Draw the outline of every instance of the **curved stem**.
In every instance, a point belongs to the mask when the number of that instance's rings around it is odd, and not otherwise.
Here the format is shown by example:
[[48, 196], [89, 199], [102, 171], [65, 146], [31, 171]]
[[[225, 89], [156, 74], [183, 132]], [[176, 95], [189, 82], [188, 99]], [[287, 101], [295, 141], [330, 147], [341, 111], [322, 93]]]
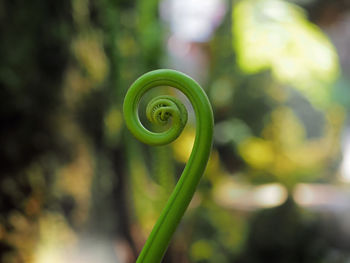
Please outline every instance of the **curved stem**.
[[[177, 89], [186, 95], [193, 107], [196, 118], [196, 135], [193, 149], [187, 164], [177, 184], [159, 218], [156, 223], [137, 260], [137, 263], [155, 263], [160, 262], [167, 248], [172, 236], [178, 225], [193, 196], [200, 179], [205, 169], [210, 154], [213, 134], [213, 112], [209, 101], [205, 93], [199, 85], [194, 80], [180, 72], [166, 69], [148, 72], [135, 81], [130, 88], [125, 98], [123, 108], [126, 124], [135, 137], [145, 143], [152, 145], [161, 145], [169, 143], [177, 138], [184, 127], [187, 120], [187, 112], [184, 112], [185, 107], [177, 100], [167, 96], [160, 98], [160, 102], [155, 104], [152, 99], [153, 106], [149, 111], [156, 115], [148, 118], [153, 119], [158, 117], [158, 123], [166, 122], [168, 116], [172, 117], [172, 127], [167, 131], [160, 133], [155, 133], [148, 130], [141, 124], [138, 115], [138, 106], [141, 98], [145, 92], [152, 88], [162, 86], [169, 86]], [[167, 103], [165, 99], [171, 100]], [[164, 108], [163, 112], [160, 108]]]

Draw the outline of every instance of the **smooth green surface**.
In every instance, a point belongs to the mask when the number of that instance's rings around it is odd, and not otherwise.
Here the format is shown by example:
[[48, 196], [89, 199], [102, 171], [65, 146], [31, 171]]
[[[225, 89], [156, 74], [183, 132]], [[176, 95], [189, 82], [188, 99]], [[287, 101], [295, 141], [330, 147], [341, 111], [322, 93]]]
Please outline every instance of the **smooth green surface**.
[[152, 145], [162, 145], [167, 144], [173, 141], [179, 136], [185, 125], [187, 120], [187, 112], [185, 108], [179, 100], [166, 96], [158, 97], [152, 100], [147, 108], [147, 117], [152, 121], [161, 125], [165, 124], [170, 116], [172, 119], [172, 127], [166, 131], [161, 133], [155, 133], [148, 130], [141, 124], [138, 115], [138, 108], [140, 100], [144, 93], [152, 88], [162, 86], [169, 86], [177, 89], [184, 93], [192, 104], [196, 117], [196, 136], [192, 152], [188, 162], [176, 186], [144, 246], [137, 260], [137, 263], [155, 263], [160, 262], [168, 246], [172, 236], [191, 200], [201, 177], [205, 169], [209, 157], [212, 144], [213, 130], [213, 112], [207, 96], [198, 83], [186, 75], [174, 70], [163, 69], [149, 72], [137, 79], [132, 85], [128, 91], [125, 98], [123, 108], [126, 125], [136, 138], [145, 143]]

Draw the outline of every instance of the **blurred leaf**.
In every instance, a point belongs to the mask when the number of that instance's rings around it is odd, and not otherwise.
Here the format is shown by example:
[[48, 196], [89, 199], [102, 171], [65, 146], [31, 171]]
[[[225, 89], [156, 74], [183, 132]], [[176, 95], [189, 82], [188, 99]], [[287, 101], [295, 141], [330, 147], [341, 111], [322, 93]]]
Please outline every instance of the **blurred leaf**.
[[103, 47], [102, 34], [97, 32], [91, 32], [79, 35], [73, 43], [73, 50], [77, 59], [81, 64], [81, 65], [88, 73], [91, 78], [91, 80], [97, 83], [101, 83], [107, 75], [109, 69], [108, 66], [106, 55], [104, 52]]
[[253, 137], [246, 140], [239, 145], [239, 149], [240, 153], [245, 161], [250, 165], [255, 168], [260, 169], [269, 167], [274, 161], [274, 152], [271, 143], [262, 139]]
[[252, 132], [251, 131], [247, 124], [241, 120], [240, 119], [232, 118], [232, 119], [220, 122], [219, 123], [215, 125], [215, 129], [214, 138], [217, 143], [222, 144], [232, 142], [236, 144], [237, 144], [244, 140], [248, 137], [250, 137]]
[[335, 49], [328, 39], [317, 26], [308, 21], [302, 9], [295, 5], [290, 3], [278, 0], [244, 0], [235, 5], [233, 11], [233, 26], [234, 44], [237, 54], [237, 60], [240, 67], [247, 73], [256, 73], [263, 70], [271, 69], [273, 76], [278, 80], [283, 83], [289, 84], [300, 90], [311, 102], [318, 106], [323, 106], [327, 104], [329, 97], [329, 85], [337, 78], [339, 69], [338, 58]]
[[196, 261], [199, 260], [205, 260], [211, 258], [213, 251], [212, 247], [209, 241], [205, 240], [199, 240], [195, 242], [194, 242], [192, 246], [191, 247], [191, 255]]
[[105, 129], [104, 129], [106, 140], [108, 145], [112, 145], [114, 146], [117, 144], [118, 140], [118, 135], [120, 134], [123, 122], [122, 115], [122, 114], [118, 108], [114, 107], [109, 110], [106, 114], [104, 118]]

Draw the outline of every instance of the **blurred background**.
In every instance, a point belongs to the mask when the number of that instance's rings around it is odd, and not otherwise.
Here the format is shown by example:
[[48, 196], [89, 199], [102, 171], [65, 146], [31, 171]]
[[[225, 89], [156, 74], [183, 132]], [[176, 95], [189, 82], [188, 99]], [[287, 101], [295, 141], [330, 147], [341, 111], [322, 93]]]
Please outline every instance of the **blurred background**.
[[[152, 148], [139, 142], [125, 128], [122, 112], [122, 102], [128, 88], [135, 79], [144, 73], [159, 68], [177, 69], [191, 76], [203, 86], [212, 104], [215, 117], [215, 129], [213, 149], [207, 168], [196, 193], [173, 239], [163, 262], [268, 263], [350, 263], [350, 2], [346, 0], [329, 1], [324, 0], [96, 0], [26, 1], [16, 0], [0, 0], [0, 245], [1, 263], [61, 263], [134, 262], [187, 161], [195, 134], [195, 118], [189, 104], [189, 123], [180, 138], [170, 145]], [[145, 100], [168, 89], [152, 90]], [[142, 103], [140, 113], [144, 122], [144, 108]]]

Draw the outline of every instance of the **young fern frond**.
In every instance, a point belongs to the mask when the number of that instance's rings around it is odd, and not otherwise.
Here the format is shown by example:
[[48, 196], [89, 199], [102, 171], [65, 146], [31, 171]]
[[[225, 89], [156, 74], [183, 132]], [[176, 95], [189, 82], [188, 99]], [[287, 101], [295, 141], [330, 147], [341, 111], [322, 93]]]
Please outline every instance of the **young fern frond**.
[[146, 114], [148, 119], [155, 124], [162, 125], [166, 125], [171, 117], [172, 122], [171, 127], [166, 131], [157, 133], [150, 131], [144, 127], [140, 121], [138, 114], [138, 107], [142, 96], [149, 90], [155, 87], [164, 86], [169, 86], [180, 90], [189, 100], [193, 107], [196, 118], [196, 135], [191, 155], [177, 184], [143, 248], [136, 262], [139, 263], [156, 263], [160, 262], [179, 223], [193, 196], [197, 186], [204, 171], [211, 151], [213, 132], [213, 112], [209, 101], [205, 93], [196, 81], [186, 75], [174, 70], [162, 69], [149, 72], [140, 77], [132, 84], [125, 97], [123, 108], [124, 116], [126, 124], [129, 129], [137, 139], [147, 144], [154, 145], [162, 145], [170, 143], [176, 139], [181, 133], [187, 122], [187, 111], [183, 104], [177, 99], [169, 96], [160, 96], [153, 99], [148, 105], [146, 109]]

